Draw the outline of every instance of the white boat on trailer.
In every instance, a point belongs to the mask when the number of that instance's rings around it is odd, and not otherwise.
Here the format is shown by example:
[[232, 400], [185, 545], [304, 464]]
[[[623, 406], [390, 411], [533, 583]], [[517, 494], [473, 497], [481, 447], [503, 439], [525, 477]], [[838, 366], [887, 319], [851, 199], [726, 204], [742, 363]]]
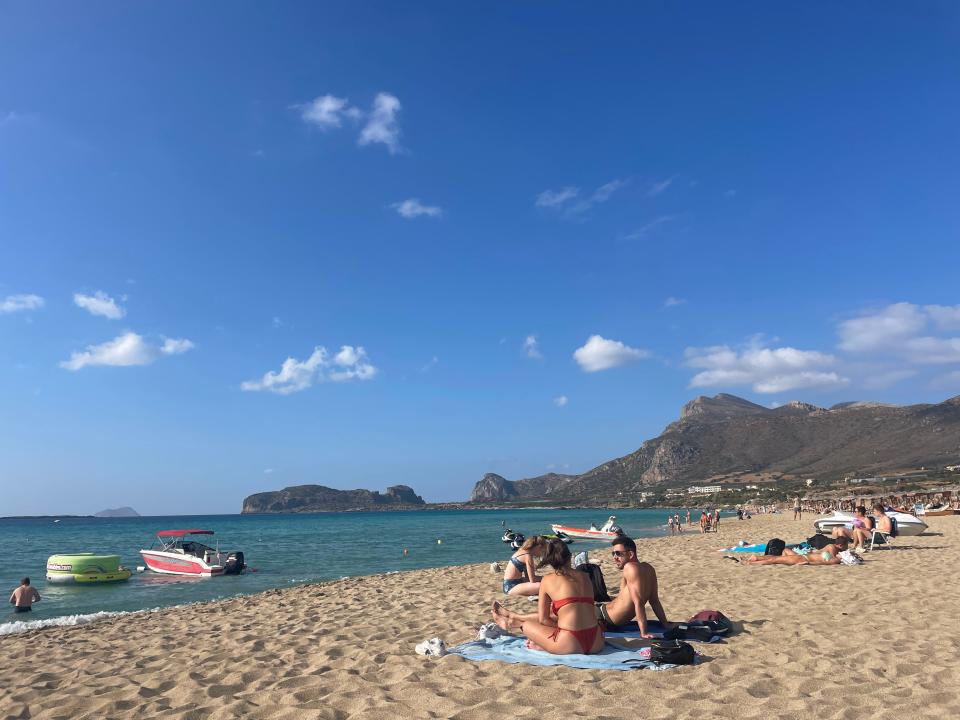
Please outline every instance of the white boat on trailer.
[[146, 565], [151, 570], [158, 573], [199, 577], [242, 574], [246, 566], [243, 551], [220, 551], [218, 542], [216, 547], [211, 547], [196, 540], [192, 536], [206, 536], [215, 534], [212, 530], [196, 529], [175, 529], [158, 531], [157, 540], [151, 548], [139, 551]]
[[[887, 511], [887, 515], [893, 518], [896, 522], [898, 535], [905, 536], [912, 536], [919, 535], [927, 529], [927, 524], [917, 517], [911, 514], [894, 511]], [[818, 533], [830, 534], [835, 527], [844, 527], [849, 529], [853, 527], [854, 518], [853, 514], [841, 511], [834, 511], [831, 515], [815, 520], [814, 525]]]
[[611, 540], [623, 534], [622, 529], [615, 524], [616, 520], [616, 516], [611, 515], [605, 523], [599, 528], [592, 524], [590, 528], [579, 528], [567, 526], [560, 524], [552, 524], [551, 527], [554, 533], [561, 537], [566, 536], [579, 539]]

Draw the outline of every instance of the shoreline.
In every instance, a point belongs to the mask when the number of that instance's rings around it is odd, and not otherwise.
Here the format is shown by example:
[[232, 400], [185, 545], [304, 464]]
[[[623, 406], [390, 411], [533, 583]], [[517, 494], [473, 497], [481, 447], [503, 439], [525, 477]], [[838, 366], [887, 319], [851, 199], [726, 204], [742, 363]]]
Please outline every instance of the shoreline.
[[[274, 589], [250, 595], [126, 614], [71, 628], [46, 628], [3, 637], [5, 652], [0, 662], [0, 709], [5, 715], [50, 718], [203, 717], [326, 718], [446, 717], [450, 718], [545, 717], [665, 718], [704, 713], [733, 720], [822, 717], [864, 718], [901, 712], [944, 719], [960, 714], [960, 660], [954, 655], [960, 632], [950, 620], [955, 614], [953, 569], [960, 558], [960, 523], [947, 516], [930, 518], [930, 534], [898, 539], [892, 549], [874, 551], [860, 567], [749, 567], [723, 560], [717, 548], [778, 536], [790, 541], [812, 534], [811, 521], [776, 515], [721, 523], [720, 532], [638, 539], [641, 558], [655, 564], [662, 599], [670, 620], [682, 620], [703, 609], [721, 609], [741, 630], [722, 644], [698, 645], [705, 662], [664, 672], [616, 672], [470, 662], [458, 657], [426, 658], [414, 654], [414, 644], [438, 635], [450, 645], [472, 639], [478, 625], [489, 620], [489, 602], [502, 598], [500, 576], [483, 563], [376, 574]], [[591, 551], [591, 559], [601, 565], [610, 591], [618, 586], [619, 576], [603, 546]], [[527, 611], [529, 602], [510, 598], [509, 607]]]

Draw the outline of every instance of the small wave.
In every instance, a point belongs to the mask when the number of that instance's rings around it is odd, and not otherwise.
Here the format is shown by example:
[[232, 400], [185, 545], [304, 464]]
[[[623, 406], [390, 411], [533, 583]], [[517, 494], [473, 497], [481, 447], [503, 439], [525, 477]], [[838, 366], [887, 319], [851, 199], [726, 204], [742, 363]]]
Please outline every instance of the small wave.
[[128, 611], [100, 611], [95, 613], [62, 616], [33, 621], [16, 621], [0, 624], [0, 636], [16, 634], [48, 627], [67, 627], [87, 624], [111, 617], [132, 614]]

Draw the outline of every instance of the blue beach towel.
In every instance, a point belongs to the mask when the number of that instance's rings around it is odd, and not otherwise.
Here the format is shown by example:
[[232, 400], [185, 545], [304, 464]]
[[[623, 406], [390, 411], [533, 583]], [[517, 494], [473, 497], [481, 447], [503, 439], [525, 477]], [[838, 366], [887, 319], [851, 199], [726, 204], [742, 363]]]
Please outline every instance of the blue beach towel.
[[515, 664], [519, 663], [541, 666], [553, 666], [560, 665], [583, 669], [603, 669], [623, 671], [642, 668], [657, 670], [670, 669], [678, 666], [667, 664], [659, 665], [647, 659], [641, 651], [620, 649], [608, 644], [597, 654], [590, 655], [580, 654], [556, 655], [538, 650], [532, 650], [525, 647], [525, 637], [504, 636], [496, 639], [486, 639], [468, 642], [449, 649], [447, 654], [455, 654], [472, 661], [493, 660]]

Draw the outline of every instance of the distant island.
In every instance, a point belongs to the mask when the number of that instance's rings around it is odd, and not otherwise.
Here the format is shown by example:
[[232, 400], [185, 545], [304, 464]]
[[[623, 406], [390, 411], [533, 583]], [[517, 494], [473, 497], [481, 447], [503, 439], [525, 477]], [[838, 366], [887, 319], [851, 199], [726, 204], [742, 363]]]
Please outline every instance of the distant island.
[[102, 510], [94, 514], [94, 517], [101, 518], [140, 517], [140, 514], [131, 507], [124, 506], [119, 508]]
[[281, 490], [257, 493], [244, 499], [241, 514], [264, 513], [292, 513], [422, 509], [427, 503], [407, 485], [398, 485], [387, 488], [383, 493], [363, 489], [351, 490], [339, 490], [320, 485], [299, 485], [285, 488]]

